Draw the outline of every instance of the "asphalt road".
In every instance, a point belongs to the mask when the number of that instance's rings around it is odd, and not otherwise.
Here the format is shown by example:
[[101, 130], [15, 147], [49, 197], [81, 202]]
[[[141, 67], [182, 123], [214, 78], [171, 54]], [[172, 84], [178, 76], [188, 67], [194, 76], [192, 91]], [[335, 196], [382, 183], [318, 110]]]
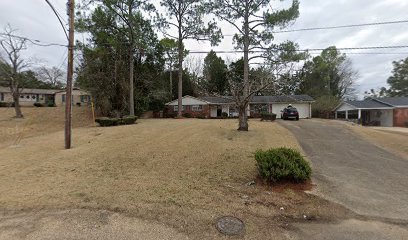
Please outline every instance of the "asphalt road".
[[408, 160], [397, 156], [368, 142], [355, 134], [343, 124], [335, 121], [313, 120], [301, 120], [299, 121], [281, 121], [280, 123], [289, 129], [297, 138], [305, 152], [312, 162], [314, 181], [317, 185], [318, 194], [344, 205], [359, 214], [380, 218], [408, 220]]
[[297, 230], [293, 239], [330, 239], [334, 240], [357, 239], [377, 240], [392, 239], [408, 239], [408, 159], [404, 159], [372, 144], [354, 133], [345, 125], [336, 121], [316, 120], [302, 120], [298, 121], [279, 121], [295, 135], [312, 164], [313, 172], [313, 182], [318, 186], [311, 192], [329, 200], [342, 204], [356, 213], [357, 218], [335, 223], [323, 223], [295, 224]]

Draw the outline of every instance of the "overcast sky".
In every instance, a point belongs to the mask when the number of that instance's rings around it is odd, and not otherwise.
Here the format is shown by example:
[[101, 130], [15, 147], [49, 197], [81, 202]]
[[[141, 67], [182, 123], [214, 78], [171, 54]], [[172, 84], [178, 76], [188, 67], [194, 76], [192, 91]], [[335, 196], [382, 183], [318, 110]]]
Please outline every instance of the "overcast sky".
[[[322, 0], [300, 0], [300, 16], [294, 24], [287, 29], [293, 29], [344, 25], [388, 21], [408, 20], [407, 12], [408, 6], [408, 0], [338, 0], [334, 1]], [[355, 28], [339, 29], [276, 34], [274, 39], [278, 42], [288, 40], [296, 41], [301, 49], [318, 48], [324, 48], [334, 45], [340, 48], [347, 47], [360, 47], [408, 45], [408, 23]], [[44, 0], [0, 0], [0, 27], [3, 28], [8, 23], [14, 28], [19, 29], [16, 34], [49, 43], [66, 43], [66, 38], [55, 16]], [[383, 50], [363, 50], [343, 51], [347, 53], [387, 53], [385, 54], [349, 54], [348, 56], [353, 62], [353, 66], [359, 72], [358, 87], [361, 93], [372, 88], [378, 88], [386, 85], [386, 80], [391, 73], [392, 61], [408, 57], [408, 49]], [[65, 47], [46, 47], [30, 46], [25, 55], [37, 58], [52, 66], [65, 67], [66, 51]], [[189, 40], [185, 46], [190, 50], [210, 50], [211, 46], [205, 43]], [[231, 37], [225, 37], [218, 47], [211, 47], [215, 50], [233, 50]], [[50, 0], [61, 14], [66, 18], [65, 0]], [[234, 33], [231, 27], [224, 23], [220, 23], [224, 34]], [[231, 59], [239, 57], [235, 55], [221, 54], [222, 57]], [[272, 6], [279, 1], [271, 1]], [[402, 54], [389, 54], [391, 53], [404, 53]], [[77, 40], [82, 40], [80, 36]]]

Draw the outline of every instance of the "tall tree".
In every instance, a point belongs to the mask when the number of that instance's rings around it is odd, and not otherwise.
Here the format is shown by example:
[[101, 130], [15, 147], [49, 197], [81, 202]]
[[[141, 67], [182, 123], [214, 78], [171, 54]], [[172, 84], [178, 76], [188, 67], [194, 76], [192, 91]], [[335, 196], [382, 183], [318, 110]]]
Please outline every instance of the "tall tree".
[[127, 39], [128, 44], [129, 74], [129, 115], [133, 116], [135, 112], [134, 87], [134, 68], [136, 49], [140, 52], [144, 51], [142, 45], [140, 35], [141, 37], [143, 29], [140, 24], [142, 18], [142, 11], [150, 12], [155, 10], [154, 6], [147, 0], [89, 0], [90, 3], [102, 4], [102, 6], [107, 8], [119, 18], [116, 19], [118, 26], [122, 27], [121, 29], [125, 31]]
[[310, 61], [306, 62], [301, 72], [301, 76], [302, 82], [299, 89], [299, 93], [304, 93], [316, 98], [323, 96], [333, 96], [339, 99], [349, 98], [354, 98], [355, 92], [355, 81], [359, 74], [352, 68], [352, 63], [345, 54], [343, 54], [334, 47], [330, 47], [321, 52], [321, 56], [316, 56]]
[[78, 77], [76, 85], [86, 89], [92, 93], [96, 107], [99, 113], [103, 115], [115, 116], [129, 114], [130, 110], [129, 105], [129, 71], [132, 57], [134, 64], [133, 70], [139, 74], [133, 76], [133, 81], [135, 84], [134, 93], [136, 106], [135, 111], [141, 112], [148, 104], [148, 96], [151, 92], [152, 85], [153, 80], [159, 78], [163, 70], [164, 62], [163, 49], [159, 46], [157, 37], [153, 30], [151, 23], [143, 18], [141, 14], [135, 13], [133, 20], [134, 26], [137, 26], [137, 47], [130, 56], [129, 51], [130, 45], [128, 27], [117, 14], [104, 4], [100, 4], [96, 7], [91, 9], [85, 9], [82, 14], [77, 23], [77, 29], [82, 32], [86, 32], [90, 36], [88, 43], [79, 45], [82, 52], [81, 57], [81, 64], [78, 68]]
[[215, 52], [211, 50], [207, 55], [204, 60], [203, 78], [206, 91], [211, 94], [224, 95], [229, 92], [229, 88], [227, 76], [227, 66], [222, 58], [217, 56]]
[[54, 66], [54, 67], [41, 66], [37, 71], [37, 78], [46, 83], [52, 88], [58, 89], [62, 89], [64, 86], [64, 80], [65, 72], [59, 68]]
[[4, 31], [1, 35], [0, 42], [3, 52], [0, 56], [0, 66], [5, 77], [8, 82], [8, 85], [12, 94], [14, 105], [15, 110], [16, 118], [23, 118], [23, 116], [19, 102], [21, 85], [21, 74], [28, 65], [26, 61], [21, 57], [21, 51], [26, 50], [26, 45], [27, 39], [15, 36], [15, 30], [8, 25], [4, 30]]
[[[295, 57], [294, 51], [295, 44], [288, 42], [277, 44], [272, 44], [273, 36], [273, 29], [276, 27], [284, 28], [287, 24], [295, 20], [299, 14], [299, 1], [293, 0], [292, 5], [288, 9], [276, 10], [271, 10], [272, 6], [269, 0], [215, 0], [212, 4], [215, 14], [221, 19], [232, 25], [238, 33], [234, 35], [233, 39], [237, 49], [243, 50], [243, 82], [235, 82], [231, 87], [235, 102], [239, 111], [239, 125], [238, 130], [243, 131], [248, 131], [248, 118], [247, 111], [251, 97], [258, 92], [272, 84], [271, 81], [266, 81], [261, 85], [258, 84], [254, 85], [249, 76], [250, 72], [249, 65], [250, 60], [257, 58], [264, 58], [272, 65], [276, 65], [283, 62], [290, 61]], [[250, 52], [262, 50], [263, 54], [250, 56]]]
[[388, 78], [387, 82], [390, 86], [389, 93], [392, 96], [408, 96], [408, 56], [405, 60], [395, 61], [394, 60], [393, 65], [392, 76]]
[[206, 26], [204, 21], [205, 11], [203, 0], [162, 0], [161, 4], [166, 10], [167, 20], [162, 23], [166, 28], [172, 27], [177, 30], [177, 36], [172, 36], [168, 33], [165, 35], [177, 39], [178, 45], [178, 117], [182, 117], [182, 109], [183, 63], [184, 58], [183, 54], [184, 50], [183, 41], [187, 39], [208, 40], [214, 45], [219, 42], [221, 36], [221, 32], [217, 27], [214, 21], [210, 22]]

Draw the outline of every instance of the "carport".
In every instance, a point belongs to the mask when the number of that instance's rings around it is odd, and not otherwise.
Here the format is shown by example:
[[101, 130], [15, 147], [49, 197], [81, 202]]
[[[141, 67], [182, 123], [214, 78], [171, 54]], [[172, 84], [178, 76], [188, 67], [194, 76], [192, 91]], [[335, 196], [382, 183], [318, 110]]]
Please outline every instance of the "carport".
[[384, 103], [370, 99], [366, 99], [361, 101], [345, 101], [340, 104], [335, 110], [335, 118], [338, 119], [353, 120], [357, 121], [357, 123], [368, 126], [380, 126], [393, 127], [393, 111], [394, 107]]

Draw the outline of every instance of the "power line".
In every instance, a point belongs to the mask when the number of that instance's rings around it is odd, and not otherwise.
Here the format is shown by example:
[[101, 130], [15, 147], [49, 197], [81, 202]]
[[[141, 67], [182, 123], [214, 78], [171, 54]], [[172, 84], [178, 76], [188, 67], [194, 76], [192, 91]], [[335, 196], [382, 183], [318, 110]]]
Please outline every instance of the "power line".
[[[388, 25], [393, 24], [397, 24], [408, 23], [408, 20], [401, 20], [397, 21], [389, 21], [383, 22], [365, 23], [359, 24], [341, 25], [337, 26], [319, 27], [304, 28], [298, 29], [285, 30], [277, 31], [273, 31], [271, 32], [275, 34], [284, 33], [296, 32], [305, 31], [326, 30], [334, 29], [349, 28], [359, 27], [372, 26]], [[225, 34], [227, 35], [222, 35], [225, 36], [235, 36], [235, 34]]]
[[22, 39], [30, 42], [35, 45], [43, 47], [56, 46], [60, 46], [67, 47], [67, 45], [56, 43], [41, 43], [41, 41], [40, 40], [32, 39], [26, 37], [10, 34], [0, 33], [1, 36], [7, 36]]
[[[365, 50], [384, 49], [395, 49], [408, 48], [408, 45], [401, 45], [399, 46], [378, 46], [364, 47], [360, 47], [340, 48], [338, 47], [335, 49], [340, 50]], [[318, 51], [322, 51], [326, 49], [327, 48], [310, 48], [308, 49], [295, 50], [293, 51], [300, 52]], [[242, 53], [245, 51], [241, 50], [229, 50], [225, 51], [213, 51], [213, 52], [222, 54], [225, 53]], [[190, 50], [189, 53], [201, 54], [204, 53], [209, 53], [210, 51]], [[249, 51], [249, 53], [263, 53], [268, 52], [265, 50], [258, 50], [254, 51]], [[277, 50], [284, 50], [282, 49], [274, 49]]]

